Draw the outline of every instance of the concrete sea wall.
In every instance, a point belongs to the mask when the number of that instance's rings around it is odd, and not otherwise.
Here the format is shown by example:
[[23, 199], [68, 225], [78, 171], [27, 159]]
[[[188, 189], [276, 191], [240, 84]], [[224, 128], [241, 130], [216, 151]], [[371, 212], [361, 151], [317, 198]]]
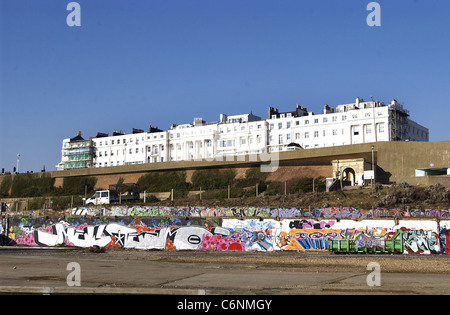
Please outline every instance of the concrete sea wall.
[[222, 250], [255, 251], [292, 250], [301, 251], [328, 251], [331, 241], [341, 241], [345, 244], [353, 244], [348, 251], [353, 252], [368, 250], [374, 252], [391, 252], [407, 254], [437, 254], [450, 252], [450, 218], [416, 218], [412, 217], [396, 218], [316, 218], [312, 217], [284, 218], [280, 216], [273, 217], [270, 211], [267, 217], [250, 218], [202, 216], [128, 216], [123, 215], [105, 216], [74, 215], [59, 217], [48, 217], [12, 216], [3, 220], [0, 230], [3, 236], [5, 245], [14, 246], [72, 246], [88, 248], [93, 246], [130, 248], [146, 250]]

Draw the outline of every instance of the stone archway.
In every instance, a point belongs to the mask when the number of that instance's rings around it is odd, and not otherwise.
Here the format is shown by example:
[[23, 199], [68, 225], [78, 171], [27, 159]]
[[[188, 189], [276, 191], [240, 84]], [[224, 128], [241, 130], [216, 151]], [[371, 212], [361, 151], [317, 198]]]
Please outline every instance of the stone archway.
[[356, 182], [356, 174], [354, 169], [350, 167], [346, 167], [342, 172], [342, 180], [346, 182], [350, 182], [352, 187], [353, 186], [354, 186]]
[[335, 160], [332, 161], [333, 169], [333, 177], [340, 180], [345, 181], [349, 181], [345, 183], [350, 186], [350, 182], [352, 186], [359, 185], [363, 185], [363, 179], [364, 171], [371, 168], [371, 163], [367, 162], [362, 158], [353, 159]]

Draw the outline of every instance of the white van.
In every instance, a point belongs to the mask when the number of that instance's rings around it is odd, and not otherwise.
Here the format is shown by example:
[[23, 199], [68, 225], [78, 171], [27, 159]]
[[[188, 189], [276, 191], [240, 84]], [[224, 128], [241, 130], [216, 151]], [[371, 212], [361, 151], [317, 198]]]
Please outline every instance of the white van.
[[[89, 198], [85, 200], [85, 205], [97, 205], [110, 204], [112, 200], [111, 199], [111, 191], [107, 190], [100, 190], [102, 191], [97, 191]], [[117, 198], [112, 198], [115, 199]]]

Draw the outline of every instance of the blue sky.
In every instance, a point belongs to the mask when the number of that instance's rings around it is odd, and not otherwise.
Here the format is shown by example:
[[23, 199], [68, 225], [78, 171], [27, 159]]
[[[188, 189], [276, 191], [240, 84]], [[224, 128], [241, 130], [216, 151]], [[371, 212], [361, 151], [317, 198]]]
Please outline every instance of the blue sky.
[[353, 102], [358, 96], [368, 100], [371, 96], [386, 103], [396, 97], [411, 112], [411, 119], [429, 128], [431, 141], [449, 140], [450, 61], [450, 0], [427, 0], [377, 1], [381, 8], [381, 27], [369, 27], [366, 22], [368, 0], [310, 0], [80, 0], [81, 27], [69, 27], [66, 23], [68, 0], [0, 0], [0, 167], [12, 171], [20, 152], [20, 171], [39, 171], [45, 163], [46, 170], [54, 170], [61, 157], [62, 139], [75, 136], [79, 129], [85, 138], [96, 135], [96, 131], [110, 133], [115, 129], [130, 133], [132, 128], [147, 129], [151, 125], [167, 130], [172, 123], [191, 123], [194, 117], [201, 117], [207, 121], [218, 121], [220, 112], [230, 115], [252, 112], [265, 118], [270, 105], [283, 111], [293, 110], [297, 102], [318, 114], [326, 103], [332, 106]]

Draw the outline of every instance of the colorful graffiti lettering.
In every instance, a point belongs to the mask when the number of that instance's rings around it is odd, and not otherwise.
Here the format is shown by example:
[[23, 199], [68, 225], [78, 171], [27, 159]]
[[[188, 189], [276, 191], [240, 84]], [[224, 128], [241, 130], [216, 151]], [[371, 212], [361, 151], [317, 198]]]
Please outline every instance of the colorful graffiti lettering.
[[43, 246], [111, 247], [139, 249], [178, 250], [256, 251], [292, 250], [301, 251], [319, 251], [332, 250], [328, 241], [339, 242], [337, 251], [346, 245], [345, 252], [399, 252], [407, 254], [430, 254], [450, 252], [450, 232], [448, 220], [432, 220], [424, 219], [402, 220], [402, 225], [391, 219], [373, 220], [339, 220], [289, 219], [277, 220], [270, 218], [265, 219], [259, 218], [216, 218], [131, 217], [120, 217], [73, 217], [57, 218], [41, 217], [37, 218], [15, 217], [8, 218], [5, 225], [9, 228], [2, 234], [7, 240], [7, 245]]
[[438, 235], [434, 232], [430, 231], [416, 230], [411, 230], [403, 228], [401, 229], [404, 231], [403, 236], [403, 243], [405, 247], [405, 251], [410, 254], [436, 253], [438, 251], [437, 247], [438, 243]]
[[340, 230], [336, 230], [322, 229], [318, 230], [312, 229], [291, 229], [290, 232], [280, 236], [283, 241], [283, 245], [285, 245], [283, 249], [288, 250], [328, 250], [328, 240], [338, 238]]
[[441, 247], [441, 251], [444, 253], [450, 253], [450, 229], [444, 228], [442, 228], [439, 232], [439, 239]]

